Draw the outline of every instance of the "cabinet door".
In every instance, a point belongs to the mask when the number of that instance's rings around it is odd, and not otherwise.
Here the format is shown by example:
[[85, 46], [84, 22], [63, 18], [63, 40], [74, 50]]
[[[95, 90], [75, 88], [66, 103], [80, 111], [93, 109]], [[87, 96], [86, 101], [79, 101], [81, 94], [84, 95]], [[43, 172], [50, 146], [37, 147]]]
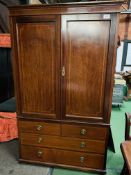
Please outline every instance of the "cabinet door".
[[[59, 21], [58, 17], [52, 15], [44, 16], [34, 16], [16, 17], [16, 23], [14, 29], [17, 34], [16, 40], [14, 42], [14, 47], [17, 47], [17, 54], [15, 51], [14, 65], [16, 88], [17, 95], [18, 99], [18, 111], [19, 115], [23, 115], [26, 116], [30, 115], [36, 117], [50, 118], [55, 119], [60, 117], [60, 101], [59, 103], [60, 98], [59, 71], [60, 67], [59, 44], [59, 38], [60, 32], [58, 31], [59, 25]], [[17, 41], [17, 46], [15, 43]]]
[[63, 76], [63, 84], [64, 82], [63, 91], [63, 116], [65, 119], [80, 120], [88, 120], [99, 121], [101, 122], [107, 120], [108, 110], [111, 104], [110, 98], [111, 92], [112, 66], [112, 62], [113, 58], [115, 41], [115, 33], [116, 27], [115, 20], [115, 16], [108, 14], [87, 14], [83, 15], [62, 15], [62, 27], [63, 53], [63, 66], [65, 66], [65, 76]]

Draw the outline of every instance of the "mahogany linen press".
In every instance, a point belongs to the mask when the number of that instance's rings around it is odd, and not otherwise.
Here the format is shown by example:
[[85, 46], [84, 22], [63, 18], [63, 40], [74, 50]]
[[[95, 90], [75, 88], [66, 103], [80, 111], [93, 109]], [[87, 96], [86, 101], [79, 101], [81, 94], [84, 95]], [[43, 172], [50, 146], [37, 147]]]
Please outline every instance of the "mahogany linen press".
[[117, 29], [119, 12], [122, 1], [111, 1], [75, 3], [44, 5], [31, 5], [10, 7], [10, 22], [12, 39], [13, 61], [13, 66], [15, 87], [17, 106], [17, 112], [20, 149], [20, 161], [46, 165], [49, 166], [56, 166], [86, 171], [105, 173], [106, 165], [107, 146], [109, 133], [113, 83], [115, 66], [115, 62], [117, 43]]

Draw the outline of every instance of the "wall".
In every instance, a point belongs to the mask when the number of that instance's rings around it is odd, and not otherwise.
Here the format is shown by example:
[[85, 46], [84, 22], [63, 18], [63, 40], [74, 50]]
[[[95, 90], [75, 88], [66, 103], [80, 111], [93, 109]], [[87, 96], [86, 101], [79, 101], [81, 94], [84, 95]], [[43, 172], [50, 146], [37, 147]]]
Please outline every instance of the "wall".
[[126, 15], [128, 14], [122, 14], [120, 15], [119, 28], [119, 32], [118, 32], [120, 36], [120, 38], [121, 40], [126, 39], [127, 39], [131, 40], [131, 14]]
[[119, 72], [121, 69], [121, 64], [123, 52], [123, 42], [120, 43], [122, 44], [118, 47], [117, 52], [116, 66], [116, 72]]
[[[122, 71], [121, 70], [121, 64], [123, 53], [123, 49], [124, 43], [122, 41], [125, 39], [131, 40], [131, 14], [121, 14], [120, 17], [119, 24], [119, 28], [118, 33], [120, 37], [121, 43], [120, 47], [117, 49], [117, 55], [116, 68], [116, 72]], [[130, 69], [131, 69], [129, 66], [128, 68], [125, 68], [129, 70]]]

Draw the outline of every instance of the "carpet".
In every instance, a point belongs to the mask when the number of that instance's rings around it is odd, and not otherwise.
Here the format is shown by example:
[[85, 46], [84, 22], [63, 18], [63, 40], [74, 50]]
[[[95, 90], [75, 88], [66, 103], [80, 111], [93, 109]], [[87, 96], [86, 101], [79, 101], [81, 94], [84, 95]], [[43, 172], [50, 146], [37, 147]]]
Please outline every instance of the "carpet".
[[18, 140], [16, 139], [8, 142], [0, 143], [0, 175], [51, 175], [52, 171], [52, 169], [48, 167], [37, 165], [36, 167], [36, 165], [20, 163], [18, 161]]

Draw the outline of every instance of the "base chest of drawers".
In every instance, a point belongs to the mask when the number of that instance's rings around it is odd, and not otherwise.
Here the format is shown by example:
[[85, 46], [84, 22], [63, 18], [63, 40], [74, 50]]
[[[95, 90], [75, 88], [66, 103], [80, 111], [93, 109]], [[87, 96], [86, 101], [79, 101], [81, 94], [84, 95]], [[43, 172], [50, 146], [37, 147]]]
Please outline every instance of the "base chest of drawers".
[[104, 173], [106, 166], [107, 143], [108, 143], [110, 119], [113, 79], [117, 41], [117, 33], [118, 13], [121, 2], [118, 1], [114, 3], [107, 2], [103, 3], [99, 2], [95, 2], [76, 4], [42, 5], [15, 7], [10, 7], [10, 15], [12, 39], [13, 57], [13, 66], [17, 107], [18, 123], [20, 150], [20, 160], [25, 162], [38, 163], [45, 165], [65, 167], [74, 169]]

